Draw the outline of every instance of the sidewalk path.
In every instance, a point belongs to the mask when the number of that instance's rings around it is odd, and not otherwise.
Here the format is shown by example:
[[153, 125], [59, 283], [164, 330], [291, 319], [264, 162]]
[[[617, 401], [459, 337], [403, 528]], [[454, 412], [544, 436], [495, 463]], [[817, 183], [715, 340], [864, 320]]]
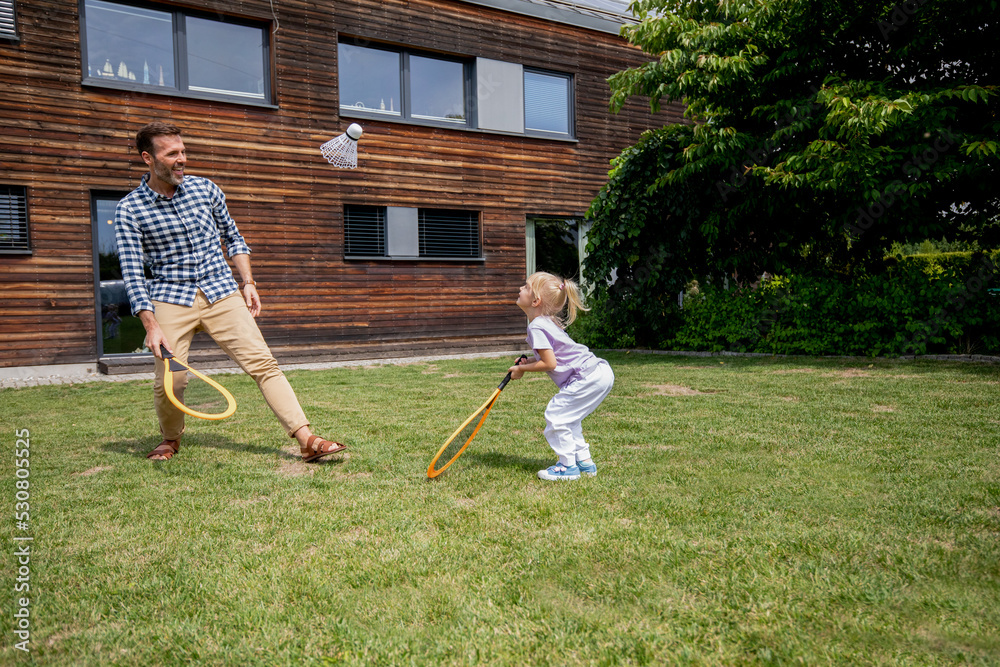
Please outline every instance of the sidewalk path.
[[[95, 365], [81, 364], [72, 365], [0, 368], [0, 390], [59, 384], [68, 384], [94, 382], [124, 382], [136, 380], [153, 380], [154, 372], [129, 374], [107, 375], [99, 373]], [[399, 365], [453, 359], [468, 359], [510, 356], [515, 357], [520, 354], [522, 350], [506, 350], [474, 353], [395, 358], [359, 359], [319, 363], [281, 364], [282, 371], [305, 370], [322, 370], [336, 368], [381, 365]], [[238, 368], [217, 368], [203, 370], [206, 375], [242, 373]]]

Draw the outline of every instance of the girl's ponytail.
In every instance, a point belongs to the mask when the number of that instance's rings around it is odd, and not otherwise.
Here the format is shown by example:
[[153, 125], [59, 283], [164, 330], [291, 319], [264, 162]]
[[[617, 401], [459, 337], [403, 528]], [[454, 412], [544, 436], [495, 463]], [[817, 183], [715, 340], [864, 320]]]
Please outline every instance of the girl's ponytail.
[[567, 316], [563, 322], [564, 328], [572, 323], [576, 318], [579, 310], [585, 312], [590, 309], [585, 305], [583, 295], [578, 285], [570, 279], [563, 280], [563, 290], [566, 296], [566, 302]]

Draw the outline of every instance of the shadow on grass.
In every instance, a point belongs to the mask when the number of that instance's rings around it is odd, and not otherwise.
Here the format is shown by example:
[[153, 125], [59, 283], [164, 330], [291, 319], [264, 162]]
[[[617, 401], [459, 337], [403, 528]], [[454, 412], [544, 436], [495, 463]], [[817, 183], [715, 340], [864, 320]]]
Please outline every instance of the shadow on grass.
[[[279, 447], [260, 445], [234, 440], [228, 437], [211, 434], [185, 434], [182, 440], [182, 445], [178, 457], [187, 449], [200, 448], [212, 448], [231, 451], [235, 454], [253, 454], [267, 456], [277, 454], [279, 458], [291, 461], [300, 461], [301, 457], [296, 442], [289, 440], [295, 446]], [[145, 438], [133, 439], [106, 442], [101, 447], [106, 451], [142, 459], [158, 445], [162, 438], [158, 436]], [[313, 462], [308, 465], [321, 465], [342, 463], [344, 458], [334, 455]], [[150, 461], [154, 463], [163, 463], [163, 461]]]
[[489, 467], [509, 469], [518, 469], [533, 473], [545, 468], [552, 463], [549, 459], [533, 458], [490, 452], [468, 453], [462, 457], [472, 464]]

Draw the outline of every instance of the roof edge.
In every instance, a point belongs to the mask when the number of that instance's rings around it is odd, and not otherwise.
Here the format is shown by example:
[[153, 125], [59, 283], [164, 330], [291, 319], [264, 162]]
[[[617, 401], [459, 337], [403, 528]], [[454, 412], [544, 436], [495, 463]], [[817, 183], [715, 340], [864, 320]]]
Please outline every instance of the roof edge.
[[618, 35], [622, 26], [638, 22], [633, 16], [585, 6], [564, 0], [462, 0], [465, 2], [543, 19], [551, 21]]

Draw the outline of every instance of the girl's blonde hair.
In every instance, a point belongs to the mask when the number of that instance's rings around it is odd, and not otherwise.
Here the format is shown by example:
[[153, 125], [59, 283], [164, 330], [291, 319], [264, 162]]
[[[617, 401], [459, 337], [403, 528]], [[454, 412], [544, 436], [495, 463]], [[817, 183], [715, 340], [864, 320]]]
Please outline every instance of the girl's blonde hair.
[[[575, 320], [579, 311], [586, 311], [590, 309], [585, 306], [582, 292], [576, 283], [569, 279], [564, 279], [546, 272], [536, 272], [527, 278], [526, 282], [532, 291], [533, 297], [541, 300], [541, 309], [543, 314], [552, 318], [561, 328], [565, 328]], [[561, 315], [566, 309], [566, 317]]]

